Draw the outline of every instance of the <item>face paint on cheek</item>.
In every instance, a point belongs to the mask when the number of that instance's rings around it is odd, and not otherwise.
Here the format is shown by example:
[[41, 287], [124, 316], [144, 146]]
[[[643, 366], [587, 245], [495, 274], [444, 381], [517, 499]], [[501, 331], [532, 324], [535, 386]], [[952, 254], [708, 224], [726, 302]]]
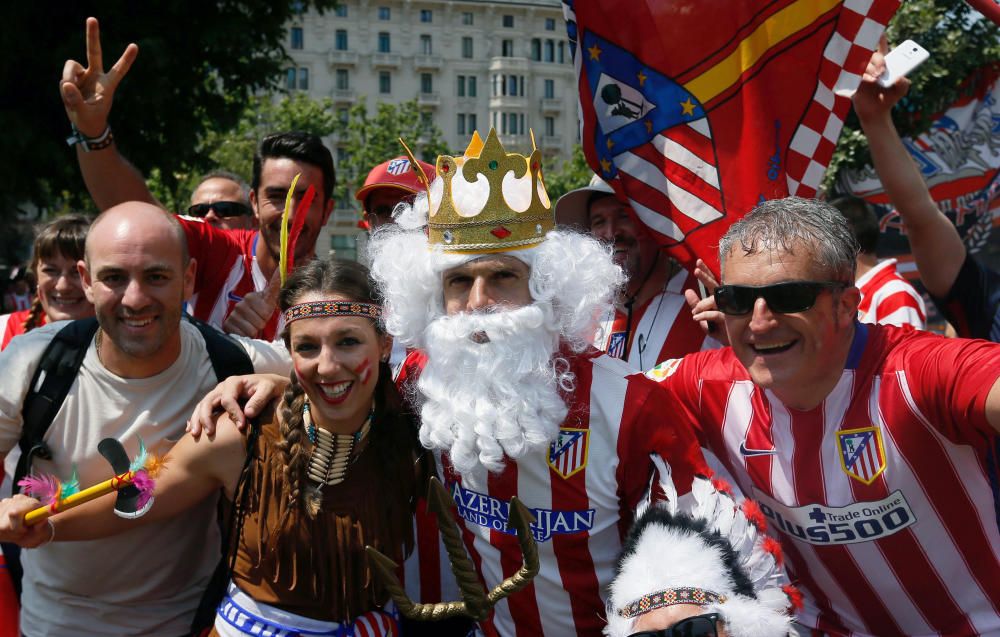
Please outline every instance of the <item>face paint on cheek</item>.
[[358, 376], [362, 384], [367, 384], [372, 375], [372, 369], [370, 359], [365, 358], [358, 367], [352, 370], [356, 376]]
[[301, 387], [303, 383], [302, 374], [298, 366], [297, 362], [293, 362], [293, 369], [295, 373], [297, 381]]

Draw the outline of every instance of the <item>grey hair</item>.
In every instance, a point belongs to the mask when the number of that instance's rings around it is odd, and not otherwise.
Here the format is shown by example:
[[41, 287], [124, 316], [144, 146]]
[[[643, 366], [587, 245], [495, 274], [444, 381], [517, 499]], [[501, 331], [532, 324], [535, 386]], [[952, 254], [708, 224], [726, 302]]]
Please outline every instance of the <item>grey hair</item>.
[[743, 218], [732, 225], [720, 240], [719, 249], [720, 269], [724, 264], [725, 260], [738, 246], [746, 256], [766, 250], [780, 250], [793, 255], [796, 245], [804, 245], [812, 249], [815, 264], [830, 273], [830, 279], [853, 284], [855, 279], [856, 262], [859, 246], [845, 218], [836, 208], [822, 201], [795, 197], [762, 201]]

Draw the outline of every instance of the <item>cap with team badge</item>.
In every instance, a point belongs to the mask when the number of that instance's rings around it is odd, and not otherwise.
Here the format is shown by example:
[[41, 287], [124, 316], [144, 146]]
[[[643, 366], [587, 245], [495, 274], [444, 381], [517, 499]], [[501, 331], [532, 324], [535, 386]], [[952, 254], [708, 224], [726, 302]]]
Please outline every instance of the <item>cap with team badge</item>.
[[[363, 186], [355, 192], [355, 199], [363, 203], [372, 189], [384, 187], [400, 189], [409, 193], [416, 193], [424, 190], [424, 186], [419, 182], [419, 175], [413, 168], [412, 160], [405, 156], [400, 156], [382, 163], [373, 168], [369, 173]], [[430, 181], [433, 181], [436, 175], [435, 168], [432, 164], [417, 160]]]

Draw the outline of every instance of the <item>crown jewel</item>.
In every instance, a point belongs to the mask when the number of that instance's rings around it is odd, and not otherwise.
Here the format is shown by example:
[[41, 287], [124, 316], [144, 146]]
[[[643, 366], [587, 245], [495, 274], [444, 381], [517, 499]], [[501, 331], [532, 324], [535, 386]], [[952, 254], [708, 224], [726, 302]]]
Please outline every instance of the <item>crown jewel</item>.
[[540, 243], [555, 225], [552, 206], [545, 189], [541, 171], [541, 152], [535, 147], [529, 156], [506, 152], [492, 128], [484, 143], [476, 132], [462, 157], [438, 156], [436, 168], [439, 179], [429, 191], [430, 202], [428, 224], [429, 243], [446, 251], [461, 252], [496, 252], [529, 247]]

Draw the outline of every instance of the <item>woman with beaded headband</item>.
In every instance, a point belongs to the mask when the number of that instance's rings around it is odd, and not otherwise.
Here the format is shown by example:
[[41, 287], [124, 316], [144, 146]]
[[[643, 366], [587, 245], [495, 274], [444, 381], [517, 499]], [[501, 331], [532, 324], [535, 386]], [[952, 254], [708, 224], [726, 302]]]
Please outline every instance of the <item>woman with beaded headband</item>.
[[86, 318], [94, 315], [93, 305], [85, 298], [77, 268], [77, 262], [84, 259], [84, 243], [90, 223], [89, 217], [70, 213], [40, 227], [34, 240], [32, 258], [29, 268], [37, 283], [37, 292], [30, 308], [0, 316], [0, 350], [4, 349], [12, 338], [50, 322]]
[[[280, 404], [265, 411], [245, 435], [223, 415], [214, 437], [186, 435], [170, 452], [155, 487], [156, 504], [140, 523], [176, 515], [220, 489], [235, 506], [231, 524], [230, 583], [215, 616], [213, 635], [275, 634], [344, 635], [400, 635], [397, 613], [369, 571], [364, 547], [371, 546], [399, 561], [412, 550], [412, 506], [428, 472], [411, 417], [404, 412], [386, 360], [392, 344], [380, 324], [381, 310], [364, 266], [349, 260], [315, 260], [293, 271], [278, 300], [287, 320], [284, 335], [295, 368]], [[56, 541], [90, 539], [127, 530], [138, 521], [123, 521], [110, 514], [113, 500], [106, 498], [53, 517]]]

